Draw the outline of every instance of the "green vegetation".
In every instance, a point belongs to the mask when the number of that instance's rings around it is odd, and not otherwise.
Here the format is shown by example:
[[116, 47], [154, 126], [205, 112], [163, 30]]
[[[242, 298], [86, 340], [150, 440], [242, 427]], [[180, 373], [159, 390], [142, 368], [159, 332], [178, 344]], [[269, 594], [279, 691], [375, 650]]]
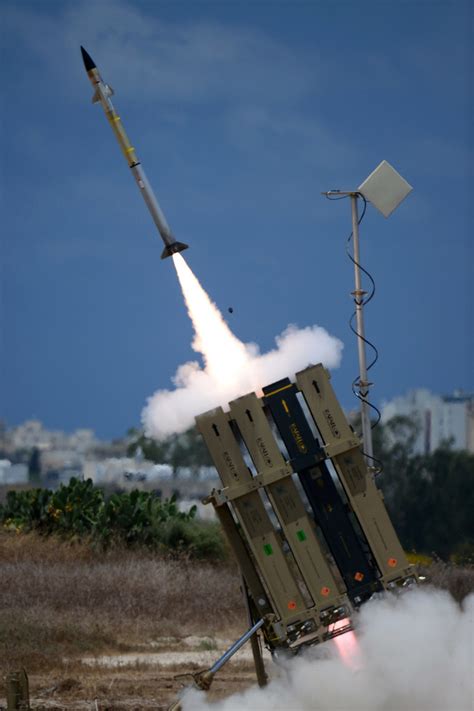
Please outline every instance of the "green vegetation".
[[[376, 481], [382, 491], [395, 527], [406, 550], [463, 564], [474, 563], [474, 460], [474, 456], [466, 451], [452, 450], [448, 441], [435, 452], [429, 455], [415, 455], [415, 443], [419, 432], [417, 423], [411, 418], [398, 416], [373, 430], [375, 455], [383, 464], [383, 473]], [[133, 455], [140, 446], [147, 460], [169, 464], [175, 468], [182, 466], [197, 467], [211, 464], [207, 450], [196, 429], [192, 428], [182, 435], [174, 435], [162, 442], [156, 442], [135, 430], [128, 432], [133, 439], [128, 448], [128, 454]]]
[[[195, 509], [180, 513], [174, 498], [166, 500], [148, 492], [115, 493], [108, 497], [90, 481], [84, 482], [73, 479], [54, 492], [44, 489], [9, 491], [5, 505], [0, 506], [0, 525], [13, 529], [87, 539], [103, 548], [120, 543], [129, 547], [142, 546], [166, 553], [182, 553], [195, 558], [220, 559], [225, 556], [225, 548], [219, 525], [200, 522], [194, 517]], [[452, 450], [448, 443], [430, 455], [415, 455], [414, 447], [418, 432], [416, 423], [408, 417], [398, 417], [374, 429], [374, 455], [383, 462], [384, 470], [377, 482], [384, 494], [386, 504], [397, 532], [405, 549], [422, 556], [437, 557], [463, 565], [474, 563], [474, 456], [466, 451]], [[136, 431], [129, 431], [132, 441], [127, 452], [132, 456], [139, 447], [148, 460], [170, 464], [175, 468], [185, 466], [196, 468], [210, 464], [209, 454], [195, 428], [183, 434], [172, 436], [160, 444]], [[30, 473], [33, 480], [37, 474], [39, 456], [33, 453], [30, 457]]]
[[182, 434], [171, 436], [160, 442], [147, 437], [136, 429], [129, 430], [128, 435], [133, 438], [127, 449], [127, 456], [134, 456], [139, 447], [147, 460], [157, 463], [166, 463], [171, 465], [175, 471], [178, 467], [190, 467], [196, 469], [202, 466], [212, 466], [212, 461], [202, 438], [194, 426]]
[[384, 494], [386, 504], [397, 532], [406, 550], [413, 550], [423, 554], [432, 555], [461, 564], [474, 563], [474, 456], [468, 452], [451, 449], [449, 443], [429, 455], [416, 455], [413, 450], [417, 432], [417, 424], [407, 417], [395, 417], [383, 426], [379, 425], [374, 431], [374, 453], [383, 462], [384, 470], [377, 482]]
[[186, 512], [180, 512], [174, 497], [163, 500], [153, 493], [135, 490], [129, 493], [116, 493], [106, 498], [102, 490], [94, 486], [91, 480], [82, 481], [72, 478], [68, 485], [62, 485], [55, 491], [40, 488], [23, 491], [8, 491], [5, 505], [0, 505], [0, 523], [8, 529], [27, 532], [34, 531], [43, 535], [57, 534], [67, 538], [86, 539], [105, 548], [112, 545], [143, 546], [166, 553], [177, 553], [196, 558], [221, 559], [225, 556], [225, 547], [217, 524], [205, 523], [195, 519], [195, 505]]

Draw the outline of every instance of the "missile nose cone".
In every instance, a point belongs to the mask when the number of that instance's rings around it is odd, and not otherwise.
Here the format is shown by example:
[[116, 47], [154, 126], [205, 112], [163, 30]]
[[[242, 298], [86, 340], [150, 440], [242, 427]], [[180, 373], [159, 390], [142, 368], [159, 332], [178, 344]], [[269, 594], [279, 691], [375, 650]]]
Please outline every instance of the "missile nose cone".
[[97, 67], [96, 66], [94, 62], [86, 50], [81, 45], [81, 52], [86, 71], [88, 72], [93, 69]]

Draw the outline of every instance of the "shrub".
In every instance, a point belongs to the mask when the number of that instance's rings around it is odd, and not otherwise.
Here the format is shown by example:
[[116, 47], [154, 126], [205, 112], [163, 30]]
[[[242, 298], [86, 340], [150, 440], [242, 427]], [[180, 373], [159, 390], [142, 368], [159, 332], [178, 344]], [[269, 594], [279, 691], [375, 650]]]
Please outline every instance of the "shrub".
[[196, 506], [191, 507], [187, 512], [179, 511], [175, 498], [163, 499], [154, 493], [135, 490], [129, 493], [114, 494], [106, 499], [102, 490], [94, 486], [91, 480], [82, 481], [72, 478], [69, 484], [60, 486], [55, 492], [45, 489], [8, 492], [6, 503], [0, 507], [0, 521], [7, 528], [12, 528], [18, 531], [35, 531], [43, 535], [58, 534], [65, 537], [91, 540], [93, 544], [105, 548], [111, 545], [142, 546], [163, 552], [177, 553], [199, 558], [224, 559], [226, 551], [219, 527], [215, 524], [195, 521]]

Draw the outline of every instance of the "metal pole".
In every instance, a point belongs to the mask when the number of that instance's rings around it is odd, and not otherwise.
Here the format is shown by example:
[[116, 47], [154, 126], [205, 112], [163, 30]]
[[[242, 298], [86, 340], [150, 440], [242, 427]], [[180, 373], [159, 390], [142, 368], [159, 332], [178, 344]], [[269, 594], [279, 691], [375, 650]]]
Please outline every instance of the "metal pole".
[[260, 619], [238, 640], [220, 657], [209, 670], [210, 674], [215, 674], [253, 635], [256, 631], [262, 627], [264, 623], [264, 619]]
[[[361, 415], [363, 446], [364, 451], [368, 458], [372, 457], [373, 451], [371, 427], [369, 413], [369, 407], [366, 401], [371, 383], [368, 382], [366, 361], [365, 342], [364, 340], [365, 336], [363, 314], [363, 298], [366, 293], [361, 286], [361, 275], [359, 267], [360, 261], [359, 238], [358, 197], [358, 193], [351, 193], [352, 226], [354, 250], [354, 263], [355, 289], [353, 293], [356, 309], [356, 323], [359, 364], [359, 393], [361, 397]], [[369, 459], [369, 465], [373, 462]]]

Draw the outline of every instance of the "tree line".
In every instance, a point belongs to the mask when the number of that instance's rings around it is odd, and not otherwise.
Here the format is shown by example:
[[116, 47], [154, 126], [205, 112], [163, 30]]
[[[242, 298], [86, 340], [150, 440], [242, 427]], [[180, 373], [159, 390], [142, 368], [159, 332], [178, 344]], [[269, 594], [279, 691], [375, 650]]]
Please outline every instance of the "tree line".
[[474, 455], [464, 450], [453, 450], [449, 441], [431, 454], [416, 454], [414, 448], [418, 432], [416, 421], [408, 417], [398, 416], [374, 429], [374, 454], [383, 463], [383, 471], [377, 480], [378, 486], [382, 489], [387, 507], [402, 543], [407, 550], [454, 560], [459, 563], [474, 563]]

